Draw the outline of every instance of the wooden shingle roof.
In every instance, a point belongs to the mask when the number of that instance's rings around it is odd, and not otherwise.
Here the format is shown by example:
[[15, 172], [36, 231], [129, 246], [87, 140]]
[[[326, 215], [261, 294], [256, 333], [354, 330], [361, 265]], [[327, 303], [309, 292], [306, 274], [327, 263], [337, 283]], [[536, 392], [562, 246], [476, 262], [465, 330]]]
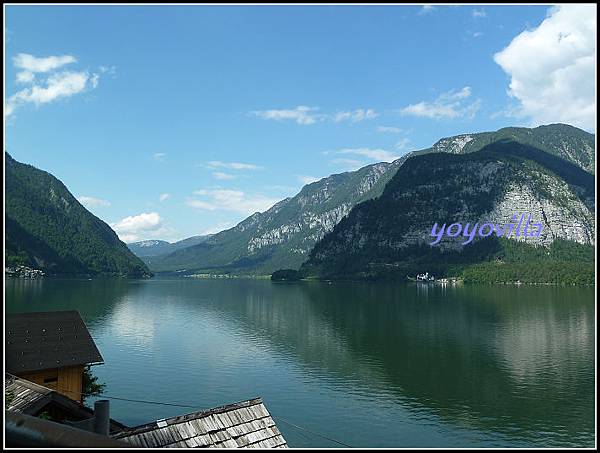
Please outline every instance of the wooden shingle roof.
[[27, 372], [86, 364], [102, 363], [103, 359], [79, 313], [75, 311], [57, 311], [53, 312], [42, 312], [7, 314], [5, 326], [6, 335], [5, 348], [6, 371], [17, 375]]
[[52, 390], [34, 383], [6, 373], [5, 378], [5, 387], [6, 409], [17, 412], [32, 414], [38, 411], [50, 402]]
[[114, 436], [127, 442], [136, 447], [148, 448], [175, 447], [187, 448], [200, 447], [247, 448], [286, 448], [287, 444], [260, 398], [171, 418], [150, 423], [129, 429]]
[[[94, 411], [77, 401], [75, 401], [53, 390], [19, 377], [6, 373], [5, 376], [5, 389], [6, 409], [10, 411], [36, 416], [41, 412], [50, 408], [59, 408], [63, 414], [68, 415], [67, 419], [74, 420], [82, 420], [90, 418], [94, 415]], [[128, 427], [110, 418], [110, 433], [116, 433], [124, 430]]]

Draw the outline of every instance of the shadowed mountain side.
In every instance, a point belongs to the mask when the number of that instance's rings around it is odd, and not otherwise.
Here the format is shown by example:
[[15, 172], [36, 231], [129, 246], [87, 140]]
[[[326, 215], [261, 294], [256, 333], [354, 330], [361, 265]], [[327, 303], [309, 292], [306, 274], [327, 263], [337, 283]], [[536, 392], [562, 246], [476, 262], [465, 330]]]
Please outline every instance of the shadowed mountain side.
[[6, 176], [5, 199], [6, 243], [5, 258], [8, 266], [24, 265], [41, 270], [50, 275], [73, 276], [93, 276], [146, 277], [151, 275], [144, 263], [132, 253], [107, 224], [89, 212], [75, 199], [62, 182], [50, 174], [35, 167], [17, 162], [9, 154], [5, 153]]
[[[562, 256], [589, 256], [579, 251], [584, 245], [592, 250], [595, 228], [594, 207], [594, 177], [576, 166], [535, 148], [510, 141], [500, 141], [473, 153], [457, 155], [436, 153], [410, 157], [400, 168], [380, 197], [357, 205], [332, 231], [316, 244], [302, 270], [305, 275], [318, 275], [325, 278], [391, 276], [405, 278], [406, 274], [435, 269], [436, 275], [460, 273], [464, 266], [517, 256], [522, 263], [540, 254], [534, 246], [557, 247], [565, 251]], [[438, 244], [432, 247], [432, 226], [457, 222], [481, 225], [486, 222], [501, 224], [510, 223], [512, 214], [530, 213], [544, 227], [539, 237], [519, 237], [517, 241], [493, 236], [483, 239], [476, 237], [471, 244], [463, 245], [465, 237], [445, 238]], [[556, 245], [558, 240], [573, 244], [570, 248]]]

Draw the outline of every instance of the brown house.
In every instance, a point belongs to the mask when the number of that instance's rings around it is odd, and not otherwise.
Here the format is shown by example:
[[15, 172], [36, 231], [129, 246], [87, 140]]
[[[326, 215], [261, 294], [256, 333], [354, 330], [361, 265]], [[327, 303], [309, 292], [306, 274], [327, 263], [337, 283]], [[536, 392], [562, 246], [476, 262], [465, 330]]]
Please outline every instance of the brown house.
[[[48, 388], [9, 374], [5, 374], [5, 408], [9, 411], [39, 417], [44, 414], [44, 418], [64, 424], [71, 424], [91, 419], [94, 415], [94, 411], [84, 405]], [[109, 434], [116, 434], [128, 428], [117, 421], [109, 418]]]
[[83, 381], [83, 373], [86, 366], [104, 363], [103, 359], [80, 315], [77, 311], [59, 311], [55, 312], [42, 312], [6, 314], [5, 355], [7, 372], [56, 391], [76, 401], [82, 401]]

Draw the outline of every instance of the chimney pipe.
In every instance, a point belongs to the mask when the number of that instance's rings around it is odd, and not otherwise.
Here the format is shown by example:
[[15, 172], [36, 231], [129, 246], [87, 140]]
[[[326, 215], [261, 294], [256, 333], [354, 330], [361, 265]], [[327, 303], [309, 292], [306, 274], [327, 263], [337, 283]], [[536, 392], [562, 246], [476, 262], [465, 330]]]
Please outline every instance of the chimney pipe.
[[97, 400], [94, 404], [94, 411], [93, 432], [103, 435], [108, 436], [109, 434], [109, 400]]

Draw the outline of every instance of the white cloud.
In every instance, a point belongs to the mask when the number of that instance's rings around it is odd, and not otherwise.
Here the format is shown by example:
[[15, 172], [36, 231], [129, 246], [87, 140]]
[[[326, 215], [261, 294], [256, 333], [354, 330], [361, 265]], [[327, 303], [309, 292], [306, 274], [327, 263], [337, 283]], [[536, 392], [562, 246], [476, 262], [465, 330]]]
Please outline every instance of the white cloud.
[[168, 193], [161, 193], [159, 196], [159, 201], [162, 202], [166, 201], [170, 196], [170, 194]]
[[110, 75], [114, 77], [116, 74], [116, 66], [112, 65], [113, 66], [108, 66], [102, 65], [98, 68], [101, 73]]
[[78, 197], [77, 198], [77, 199], [80, 203], [89, 208], [96, 207], [107, 207], [111, 205], [109, 201], [89, 196], [85, 196], [83, 195]]
[[400, 157], [392, 152], [382, 149], [360, 148], [345, 148], [340, 150], [336, 151], [337, 154], [349, 154], [361, 156], [366, 157], [374, 161], [379, 162], [390, 162]]
[[62, 70], [63, 66], [77, 62], [76, 58], [70, 55], [42, 57], [36, 57], [30, 54], [20, 53], [13, 58], [13, 65], [19, 70], [16, 75], [16, 82], [26, 86], [5, 100], [5, 117], [9, 116], [19, 107], [26, 104], [33, 104], [37, 106], [53, 102], [57, 100], [70, 97], [74, 95], [97, 87], [99, 80], [99, 74], [84, 71]]
[[356, 159], [342, 158], [336, 158], [331, 160], [331, 163], [335, 165], [344, 171], [353, 171], [358, 169], [366, 165], [365, 161]]
[[482, 8], [483, 9], [474, 9], [472, 12], [473, 19], [474, 18], [483, 18], [487, 16], [487, 15], [486, 11]]
[[99, 75], [97, 74], [92, 74], [90, 78], [90, 81], [92, 88], [96, 88], [98, 86], [99, 80]]
[[407, 148], [411, 141], [407, 138], [401, 138], [394, 146], [394, 148], [400, 150], [404, 150]]
[[69, 55], [59, 56], [52, 56], [39, 58], [29, 54], [20, 53], [13, 58], [13, 63], [15, 67], [19, 68], [32, 73], [43, 73], [55, 70], [67, 64], [73, 63], [77, 61], [74, 57]]
[[400, 156], [393, 152], [384, 149], [363, 147], [361, 148], [345, 148], [333, 151], [325, 151], [324, 154], [328, 155], [332, 154], [336, 156], [330, 160], [330, 163], [344, 171], [353, 171], [370, 164], [381, 162], [391, 162], [399, 158]]
[[400, 128], [392, 126], [378, 126], [377, 129], [378, 132], [387, 133], [399, 134], [403, 132], [404, 131]]
[[278, 109], [253, 111], [252, 114], [261, 118], [280, 121], [287, 120], [294, 120], [297, 124], [306, 125], [314, 124], [319, 118], [319, 116], [313, 113], [318, 110], [318, 108], [305, 106], [298, 106], [292, 109]]
[[118, 235], [120, 239], [126, 242], [131, 242], [152, 237], [165, 233], [166, 229], [159, 214], [155, 212], [149, 212], [123, 218], [123, 219], [110, 225]]
[[159, 162], [164, 162], [167, 155], [166, 153], [158, 152], [159, 153], [154, 153], [153, 156], [154, 160], [158, 161]]
[[188, 198], [185, 203], [191, 207], [198, 209], [212, 211], [220, 210], [231, 211], [249, 215], [258, 212], [264, 212], [280, 200], [267, 197], [261, 194], [247, 194], [241, 190], [220, 189], [205, 189], [194, 191], [195, 198]]
[[340, 122], [345, 121], [356, 122], [363, 121], [363, 120], [376, 118], [379, 115], [372, 109], [358, 109], [351, 111], [342, 111], [335, 113], [332, 117], [333, 122]]
[[257, 170], [263, 168], [257, 165], [245, 163], [235, 162], [211, 161], [210, 160], [207, 164], [208, 167], [213, 169], [218, 168], [224, 168], [232, 170]]
[[217, 210], [217, 206], [214, 205], [207, 201], [200, 200], [189, 198], [186, 200], [186, 204], [191, 207], [198, 209], [204, 210], [213, 211]]
[[[21, 105], [31, 103], [37, 106], [55, 101], [56, 100], [69, 97], [81, 92], [88, 88], [92, 89], [97, 86], [97, 75], [86, 72], [76, 72], [66, 71], [50, 75], [45, 81], [43, 85], [35, 84], [27, 88], [22, 89], [7, 99], [5, 116], [8, 116], [13, 113], [16, 108]], [[21, 81], [24, 82], [28, 76], [21, 76]], [[30, 83], [35, 79], [31, 78]]]
[[466, 86], [459, 90], [453, 90], [443, 93], [432, 102], [422, 101], [418, 103], [409, 105], [401, 109], [401, 114], [404, 115], [429, 118], [435, 119], [446, 118], [473, 117], [480, 106], [480, 99], [470, 103], [465, 102], [471, 95], [471, 91], [470, 87]]
[[289, 120], [294, 121], [298, 124], [303, 125], [311, 125], [318, 122], [331, 121], [336, 123], [345, 121], [356, 122], [376, 118], [379, 114], [373, 109], [369, 109], [361, 108], [353, 110], [345, 110], [330, 114], [326, 113], [318, 113], [319, 107], [298, 106], [292, 109], [268, 110], [253, 111], [252, 114], [263, 119], [280, 121]]
[[533, 125], [563, 122], [594, 131], [596, 108], [595, 99], [596, 5], [562, 5], [550, 9], [548, 17], [535, 29], [525, 31], [515, 37], [507, 47], [495, 55], [494, 59], [511, 78], [508, 94], [520, 102], [522, 116], [530, 118]]
[[304, 185], [310, 184], [314, 182], [318, 181], [323, 178], [321, 177], [317, 177], [306, 175], [298, 175], [298, 180]]
[[205, 230], [200, 233], [202, 235], [208, 235], [215, 234], [235, 226], [236, 225], [232, 222], [223, 222], [215, 225]]
[[212, 174], [215, 179], [220, 180], [230, 180], [235, 178], [235, 176], [228, 173], [222, 172], [213, 172]]
[[432, 5], [427, 4], [423, 6], [422, 7], [419, 11], [419, 14], [427, 14], [434, 11], [436, 8]]
[[17, 73], [16, 80], [19, 83], [23, 83], [25, 84], [30, 83], [34, 81], [35, 77], [34, 73], [33, 73], [29, 71], [22, 71]]

